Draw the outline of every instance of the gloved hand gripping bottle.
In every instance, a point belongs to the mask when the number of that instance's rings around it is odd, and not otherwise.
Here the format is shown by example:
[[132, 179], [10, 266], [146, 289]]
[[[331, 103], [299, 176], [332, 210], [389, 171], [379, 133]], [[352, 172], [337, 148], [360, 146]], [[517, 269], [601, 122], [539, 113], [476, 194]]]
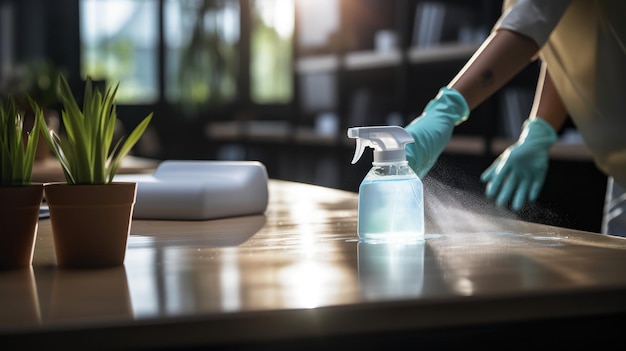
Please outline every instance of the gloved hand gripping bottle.
[[374, 149], [373, 165], [361, 183], [359, 189], [358, 216], [358, 234], [360, 239], [364, 241], [400, 241], [409, 242], [422, 241], [424, 237], [424, 216], [423, 185], [420, 179], [407, 163], [405, 152], [405, 145], [414, 141], [413, 137], [404, 129], [398, 126], [379, 126], [377, 127], [356, 127], [347, 129], [348, 138], [356, 138], [356, 148], [352, 164], [357, 163], [367, 146]]

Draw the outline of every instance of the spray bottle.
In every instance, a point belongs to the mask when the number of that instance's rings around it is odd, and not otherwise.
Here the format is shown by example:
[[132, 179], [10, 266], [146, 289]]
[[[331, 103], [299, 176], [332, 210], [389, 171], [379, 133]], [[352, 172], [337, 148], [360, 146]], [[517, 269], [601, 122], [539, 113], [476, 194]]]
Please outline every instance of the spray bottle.
[[419, 178], [407, 163], [405, 152], [405, 145], [414, 141], [411, 135], [400, 126], [378, 126], [376, 127], [356, 127], [347, 129], [348, 138], [356, 138], [356, 150], [351, 164], [355, 164], [360, 158], [366, 147], [372, 147], [374, 151], [372, 167], [361, 183], [359, 189], [358, 216], [358, 235], [361, 240], [377, 242], [402, 241], [409, 242], [422, 241], [424, 237], [424, 218], [423, 185]]

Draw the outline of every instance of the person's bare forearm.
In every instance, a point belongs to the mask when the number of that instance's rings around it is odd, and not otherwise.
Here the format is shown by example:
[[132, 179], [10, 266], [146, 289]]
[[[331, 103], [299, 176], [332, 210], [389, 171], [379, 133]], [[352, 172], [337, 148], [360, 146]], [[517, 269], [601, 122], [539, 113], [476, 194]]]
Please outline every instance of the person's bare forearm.
[[535, 93], [535, 98], [530, 117], [539, 116], [547, 122], [557, 131], [561, 129], [565, 122], [568, 116], [566, 108], [551, 79], [545, 63], [542, 63], [541, 72], [538, 80], [537, 89]]
[[470, 109], [474, 109], [498, 90], [530, 63], [533, 57], [537, 54], [539, 47], [533, 40], [523, 35], [507, 30], [499, 30], [492, 33], [452, 81], [448, 84], [448, 88], [453, 88], [460, 92], [466, 100]]

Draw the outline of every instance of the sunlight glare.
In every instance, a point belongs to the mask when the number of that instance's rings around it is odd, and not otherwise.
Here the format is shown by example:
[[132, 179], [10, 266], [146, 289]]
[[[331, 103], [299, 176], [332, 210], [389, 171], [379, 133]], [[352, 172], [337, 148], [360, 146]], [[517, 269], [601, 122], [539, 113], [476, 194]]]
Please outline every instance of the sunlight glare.
[[258, 0], [257, 5], [259, 9], [260, 16], [267, 25], [275, 29], [276, 31], [281, 37], [286, 38], [290, 37], [293, 33], [294, 29], [295, 11], [294, 0]]
[[117, 0], [115, 1], [81, 1], [81, 13], [85, 16], [83, 22], [85, 25], [82, 26], [81, 31], [85, 36], [87, 41], [91, 42], [96, 41], [98, 37], [103, 35], [107, 37], [117, 33], [123, 25], [125, 25], [133, 14], [137, 4], [131, 0]]

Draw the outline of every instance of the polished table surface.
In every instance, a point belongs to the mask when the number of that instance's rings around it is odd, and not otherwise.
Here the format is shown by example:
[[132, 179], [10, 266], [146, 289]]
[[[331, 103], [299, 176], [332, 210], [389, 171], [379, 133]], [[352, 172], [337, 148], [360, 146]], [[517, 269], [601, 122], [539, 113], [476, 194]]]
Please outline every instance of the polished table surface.
[[322, 340], [349, 336], [504, 324], [514, 322], [622, 314], [626, 311], [626, 239], [519, 221], [451, 188], [429, 186], [426, 196], [427, 212], [427, 240], [417, 244], [370, 244], [357, 241], [357, 194], [300, 183], [270, 180], [270, 202], [265, 214], [206, 221], [133, 221], [124, 266], [92, 270], [57, 270], [49, 218], [40, 221], [32, 269], [0, 272], [0, 349], [59, 345], [66, 349], [180, 348], [198, 346], [256, 345], [293, 340]]

